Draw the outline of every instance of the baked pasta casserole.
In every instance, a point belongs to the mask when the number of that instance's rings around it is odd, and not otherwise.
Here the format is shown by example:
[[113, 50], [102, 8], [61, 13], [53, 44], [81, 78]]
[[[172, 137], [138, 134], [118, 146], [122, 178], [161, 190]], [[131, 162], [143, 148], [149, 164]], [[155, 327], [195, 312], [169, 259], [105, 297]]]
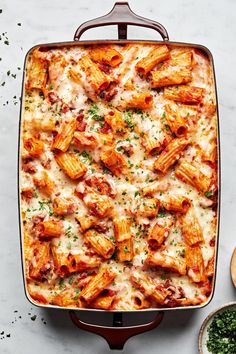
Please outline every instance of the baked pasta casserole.
[[207, 302], [211, 294], [215, 262], [215, 242], [217, 231], [217, 118], [214, 80], [210, 58], [203, 52], [188, 46], [133, 42], [128, 44], [67, 45], [53, 48], [41, 47], [34, 48], [27, 57], [21, 129], [21, 143], [20, 184], [24, 269], [28, 295], [35, 303], [72, 308], [91, 308], [109, 310], [133, 310], [201, 305]]

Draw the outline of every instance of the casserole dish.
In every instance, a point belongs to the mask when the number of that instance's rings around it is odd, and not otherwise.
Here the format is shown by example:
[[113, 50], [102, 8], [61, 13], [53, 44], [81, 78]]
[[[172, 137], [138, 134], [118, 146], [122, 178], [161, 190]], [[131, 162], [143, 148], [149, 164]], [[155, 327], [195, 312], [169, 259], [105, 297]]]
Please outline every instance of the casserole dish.
[[[76, 41], [87, 28], [118, 23], [119, 41], [90, 41], [40, 45], [32, 48], [26, 56], [23, 89], [22, 122], [20, 126], [19, 163], [20, 192], [19, 196], [20, 224], [23, 248], [23, 266], [26, 294], [34, 304], [92, 311], [104, 309], [114, 312], [114, 326], [121, 326], [122, 311], [156, 311], [177, 308], [198, 308], [207, 304], [213, 295], [219, 219], [218, 196], [218, 121], [213, 63], [211, 53], [204, 47], [197, 45], [169, 42], [167, 32], [161, 25], [135, 15], [126, 3], [117, 3], [108, 15], [84, 24], [75, 32]], [[142, 327], [119, 328], [123, 336], [108, 337], [117, 330], [82, 323], [72, 311], [71, 318], [79, 327], [98, 333], [106, 337], [113, 347], [121, 347], [127, 337], [147, 330], [159, 323], [162, 316], [159, 312], [155, 321]], [[158, 31], [165, 41], [126, 41], [128, 23], [152, 28]], [[64, 71], [72, 84], [66, 85], [63, 78]], [[127, 77], [129, 70], [135, 73], [135, 79]], [[123, 60], [123, 71], [121, 76], [120, 67]]]

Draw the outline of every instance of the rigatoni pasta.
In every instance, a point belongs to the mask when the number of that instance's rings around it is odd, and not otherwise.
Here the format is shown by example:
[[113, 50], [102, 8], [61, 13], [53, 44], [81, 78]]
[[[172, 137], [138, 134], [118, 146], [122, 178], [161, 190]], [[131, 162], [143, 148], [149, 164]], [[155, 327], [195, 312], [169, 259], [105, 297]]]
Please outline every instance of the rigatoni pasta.
[[186, 84], [192, 80], [192, 55], [191, 51], [177, 51], [173, 50], [170, 54], [170, 59], [166, 62], [165, 62], [161, 68], [156, 70], [151, 73], [151, 86], [154, 88], [179, 84]]
[[32, 136], [30, 137], [28, 137], [23, 140], [25, 149], [26, 149], [30, 157], [34, 158], [38, 157], [42, 154], [44, 150], [44, 146], [43, 142]]
[[70, 144], [73, 137], [74, 132], [76, 128], [77, 123], [75, 119], [73, 119], [69, 121], [64, 121], [60, 128], [60, 129], [57, 135], [54, 140], [52, 147], [52, 149], [56, 149], [62, 151], [62, 152], [66, 152]]
[[55, 155], [55, 159], [58, 164], [65, 174], [69, 176], [72, 179], [77, 179], [81, 177], [85, 174], [87, 170], [86, 166], [82, 163], [77, 155], [70, 153], [59, 153]]
[[84, 235], [86, 242], [88, 242], [97, 253], [106, 259], [108, 259], [113, 255], [115, 248], [111, 240], [110, 240], [102, 234], [95, 231], [96, 230], [90, 229]]
[[116, 276], [116, 273], [112, 272], [109, 268], [102, 268], [97, 275], [94, 276], [86, 286], [85, 286], [80, 294], [80, 298], [88, 303], [96, 299], [98, 295], [102, 292], [104, 288], [110, 285], [110, 284]]
[[182, 153], [189, 143], [189, 142], [190, 141], [185, 138], [176, 138], [171, 141], [167, 146], [165, 150], [160, 154], [154, 164], [154, 169], [160, 171], [164, 173], [166, 173], [170, 166], [171, 166], [181, 157], [181, 153]]
[[155, 66], [161, 62], [162, 62], [169, 58], [170, 54], [170, 52], [167, 46], [165, 45], [161, 45], [163, 46], [156, 47], [156, 46], [149, 52], [147, 56], [143, 58], [136, 64], [135, 68], [138, 73], [143, 75], [147, 75]]
[[209, 57], [189, 46], [158, 43], [130, 43], [88, 44], [33, 49], [27, 59], [21, 130], [21, 161], [20, 165], [21, 209], [24, 251], [24, 264], [28, 295], [35, 304], [51, 305], [69, 308], [90, 308], [122, 311], [203, 305], [209, 300], [213, 283], [217, 226], [217, 121], [213, 73]]
[[79, 61], [79, 65], [82, 71], [86, 74], [86, 78], [93, 88], [95, 92], [100, 92], [108, 87], [110, 82], [109, 77], [101, 71], [97, 65], [98, 64], [93, 63], [89, 56], [83, 56]]
[[63, 229], [63, 224], [61, 220], [51, 220], [47, 221], [44, 221], [37, 224], [35, 228], [35, 232], [39, 239], [48, 238], [52, 238], [59, 237], [62, 235], [64, 228]]
[[41, 54], [36, 50], [33, 54], [31, 58], [31, 61], [29, 65], [28, 72], [28, 76], [27, 89], [32, 90], [37, 89], [42, 91], [44, 90], [46, 86], [48, 73], [47, 71], [48, 67], [48, 63], [46, 59], [39, 55]]
[[164, 89], [164, 96], [168, 99], [185, 104], [194, 104], [192, 105], [198, 104], [202, 102], [205, 89], [200, 87], [189, 86], [181, 85], [182, 86], [169, 87]]
[[211, 181], [210, 177], [206, 176], [200, 169], [200, 165], [198, 168], [191, 163], [188, 162], [183, 160], [179, 165], [177, 168], [175, 173], [177, 177], [178, 178], [187, 183], [193, 186], [198, 190], [204, 192], [202, 193], [206, 193], [211, 190], [210, 189], [211, 185]]
[[173, 104], [172, 105], [168, 104], [169, 105], [165, 105], [166, 118], [167, 122], [172, 132], [178, 137], [180, 137], [186, 135], [188, 129], [187, 122], [180, 114], [178, 106]]
[[90, 53], [89, 53], [91, 58], [93, 61], [98, 63], [107, 65], [112, 67], [116, 67], [117, 66], [122, 62], [123, 58], [121, 54], [121, 53], [114, 49], [112, 48], [99, 46], [91, 49]]
[[182, 232], [183, 237], [187, 245], [194, 246], [192, 245], [198, 244], [204, 241], [202, 230], [194, 211], [193, 208], [189, 208], [187, 212], [179, 216]]

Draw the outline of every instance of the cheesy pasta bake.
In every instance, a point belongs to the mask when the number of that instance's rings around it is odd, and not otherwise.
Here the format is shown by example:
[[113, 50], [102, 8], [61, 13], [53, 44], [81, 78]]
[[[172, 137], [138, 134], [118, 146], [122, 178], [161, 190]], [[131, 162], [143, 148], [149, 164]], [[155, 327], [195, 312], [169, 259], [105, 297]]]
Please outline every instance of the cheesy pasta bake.
[[215, 243], [217, 232], [217, 119], [214, 80], [210, 58], [203, 52], [188, 46], [133, 42], [128, 44], [92, 44], [56, 47], [52, 48], [35, 47], [27, 57], [21, 129], [21, 142], [20, 185], [24, 267], [28, 296], [34, 303], [71, 308], [90, 308], [121, 311], [203, 305], [211, 296], [215, 262]]

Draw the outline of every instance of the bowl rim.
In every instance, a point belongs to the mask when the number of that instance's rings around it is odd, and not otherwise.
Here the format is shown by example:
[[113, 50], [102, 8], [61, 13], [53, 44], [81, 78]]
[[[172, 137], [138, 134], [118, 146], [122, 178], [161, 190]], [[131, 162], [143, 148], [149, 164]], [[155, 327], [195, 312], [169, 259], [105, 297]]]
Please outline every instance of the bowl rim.
[[212, 317], [214, 317], [218, 312], [222, 311], [222, 310], [232, 306], [236, 306], [236, 301], [231, 301], [233, 302], [229, 302], [223, 305], [222, 305], [211, 312], [210, 313], [204, 320], [201, 326], [199, 331], [198, 342], [198, 346], [199, 354], [204, 354], [203, 351], [203, 335], [204, 331]]

